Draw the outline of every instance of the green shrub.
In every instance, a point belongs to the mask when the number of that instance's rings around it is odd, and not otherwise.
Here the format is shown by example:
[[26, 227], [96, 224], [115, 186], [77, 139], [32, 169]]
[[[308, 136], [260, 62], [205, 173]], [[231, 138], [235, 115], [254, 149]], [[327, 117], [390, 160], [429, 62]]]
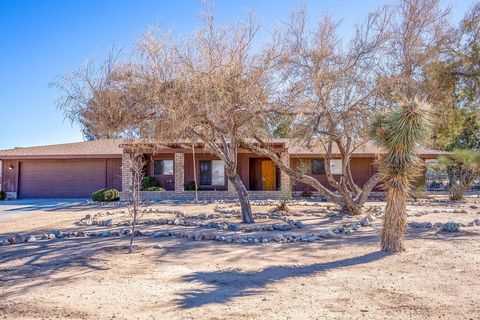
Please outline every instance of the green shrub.
[[120, 199], [120, 194], [118, 190], [114, 189], [109, 189], [104, 192], [104, 201], [119, 201]]
[[162, 191], [160, 192], [167, 191], [163, 188], [158, 186], [152, 186], [154, 187], [150, 187], [143, 190], [146, 191]]
[[301, 197], [310, 198], [313, 196], [313, 192], [309, 190], [304, 190], [303, 192], [302, 190]]
[[118, 190], [114, 189], [103, 188], [93, 193], [92, 194], [92, 200], [98, 202], [118, 201], [120, 198], [120, 194]]
[[187, 183], [185, 183], [184, 188], [185, 191], [195, 191], [195, 181], [191, 181]]
[[0, 201], [2, 201], [6, 200], [6, 192], [4, 191], [0, 191]]
[[141, 188], [141, 190], [147, 190], [147, 189], [152, 187], [156, 187], [159, 185], [158, 182], [155, 177], [149, 176], [147, 176], [142, 179]]

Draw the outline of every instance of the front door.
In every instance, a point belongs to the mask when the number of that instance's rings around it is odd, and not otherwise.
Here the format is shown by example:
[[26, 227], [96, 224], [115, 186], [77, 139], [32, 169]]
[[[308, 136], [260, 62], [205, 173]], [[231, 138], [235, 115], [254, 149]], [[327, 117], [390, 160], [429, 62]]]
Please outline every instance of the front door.
[[266, 191], [271, 191], [275, 190], [276, 181], [275, 180], [275, 167], [273, 161], [269, 160], [262, 160], [262, 176], [263, 190]]

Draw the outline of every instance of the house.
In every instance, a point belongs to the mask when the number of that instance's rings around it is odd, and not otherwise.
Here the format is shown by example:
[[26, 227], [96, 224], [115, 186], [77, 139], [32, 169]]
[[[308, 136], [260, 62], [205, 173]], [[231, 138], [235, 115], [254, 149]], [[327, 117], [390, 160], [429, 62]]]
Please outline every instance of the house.
[[[102, 188], [115, 188], [123, 191], [123, 196], [131, 187], [131, 152], [134, 145], [137, 149], [140, 144], [118, 139], [113, 139], [11, 149], [0, 151], [0, 190], [4, 190], [9, 198], [77, 198], [90, 197], [92, 192]], [[219, 197], [224, 198], [236, 198], [234, 187], [226, 179], [223, 163], [199, 143], [178, 142], [169, 144], [149, 143], [141, 143], [141, 151], [146, 158], [145, 173], [154, 177], [167, 192], [145, 192], [144, 197], [152, 199], [189, 199], [194, 197], [194, 192], [184, 191], [185, 184], [196, 180], [200, 188], [199, 197], [203, 199]], [[277, 197], [291, 189], [294, 193], [313, 188], [297, 183], [291, 187], [289, 177], [280, 171], [271, 160], [240, 149], [238, 153], [238, 173], [252, 197]], [[287, 163], [295, 167], [300, 166], [327, 186], [322, 149], [319, 144], [307, 148], [296, 145], [288, 139], [274, 139], [269, 142], [272, 149]], [[351, 160], [351, 168], [354, 181], [359, 185], [363, 185], [375, 171], [374, 161], [382, 151], [368, 143], [355, 150]], [[419, 155], [423, 160], [434, 159], [445, 152], [428, 149], [418, 149]], [[334, 174], [342, 167], [338, 151], [333, 150], [331, 169]]]

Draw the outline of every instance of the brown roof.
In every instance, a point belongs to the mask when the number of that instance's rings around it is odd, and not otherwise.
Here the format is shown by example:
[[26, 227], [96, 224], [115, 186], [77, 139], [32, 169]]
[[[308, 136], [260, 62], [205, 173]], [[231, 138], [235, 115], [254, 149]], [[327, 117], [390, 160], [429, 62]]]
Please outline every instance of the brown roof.
[[[122, 147], [128, 147], [132, 140], [113, 139], [108, 140], [101, 140], [71, 143], [42, 146], [16, 148], [8, 150], [4, 150], [0, 151], [0, 159], [35, 159], [78, 158], [120, 158], [123, 152]], [[285, 143], [288, 147], [289, 153], [294, 156], [312, 156], [325, 153], [323, 147], [318, 140], [310, 147], [306, 147], [292, 140], [284, 139], [273, 139], [267, 141], [271, 143]], [[361, 157], [371, 157], [383, 153], [381, 149], [376, 147], [373, 143], [369, 142], [355, 149], [354, 156]], [[448, 154], [448, 152], [424, 148], [418, 148], [419, 156], [426, 158], [436, 158], [437, 155]], [[339, 152], [335, 145], [333, 147], [333, 156], [338, 156]]]
[[111, 139], [109, 140], [101, 140], [80, 142], [41, 146], [27, 147], [23, 147], [0, 151], [0, 159], [32, 159], [65, 158], [121, 158], [123, 151], [120, 145], [123, 140], [121, 139]]
[[[320, 141], [315, 141], [310, 148], [296, 143], [290, 140], [288, 148], [290, 154], [296, 155], [300, 155], [311, 156], [317, 154], [324, 154], [324, 148]], [[356, 148], [354, 152], [354, 156], [363, 157], [369, 157], [377, 155], [384, 153], [384, 151], [371, 142], [367, 142]], [[449, 154], [449, 152], [431, 149], [427, 148], [419, 147], [417, 150], [419, 156], [427, 158], [434, 157], [441, 155]], [[332, 156], [339, 156], [340, 153], [335, 143], [332, 147]]]

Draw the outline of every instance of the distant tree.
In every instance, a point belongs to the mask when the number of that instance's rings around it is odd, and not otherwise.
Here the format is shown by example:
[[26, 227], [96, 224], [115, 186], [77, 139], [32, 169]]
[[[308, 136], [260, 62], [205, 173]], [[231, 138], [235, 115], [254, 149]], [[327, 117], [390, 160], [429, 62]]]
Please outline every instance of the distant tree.
[[378, 145], [386, 150], [386, 154], [382, 156], [378, 162], [380, 175], [382, 176], [383, 186], [386, 191], [386, 205], [381, 238], [381, 247], [384, 252], [396, 253], [404, 250], [403, 238], [406, 225], [406, 200], [412, 188], [412, 182], [418, 176], [421, 165], [421, 161], [416, 152], [417, 147], [425, 136], [427, 131], [428, 123], [426, 112], [429, 106], [416, 100], [412, 101], [404, 100], [387, 113], [379, 113], [372, 122], [370, 134], [372, 138]]
[[446, 173], [449, 179], [449, 198], [454, 201], [462, 199], [464, 195], [474, 184], [480, 177], [480, 151], [464, 150], [457, 149], [450, 155], [439, 158], [437, 170]]
[[432, 111], [435, 119], [432, 140], [432, 145], [437, 148], [448, 150], [460, 148], [478, 148], [480, 144], [479, 106], [480, 100], [480, 92], [479, 88], [480, 80], [480, 3], [476, 3], [468, 12], [457, 27], [448, 29], [448, 40], [443, 47], [442, 54], [437, 60], [426, 65], [423, 70], [426, 76], [423, 89], [428, 94], [433, 107]]

